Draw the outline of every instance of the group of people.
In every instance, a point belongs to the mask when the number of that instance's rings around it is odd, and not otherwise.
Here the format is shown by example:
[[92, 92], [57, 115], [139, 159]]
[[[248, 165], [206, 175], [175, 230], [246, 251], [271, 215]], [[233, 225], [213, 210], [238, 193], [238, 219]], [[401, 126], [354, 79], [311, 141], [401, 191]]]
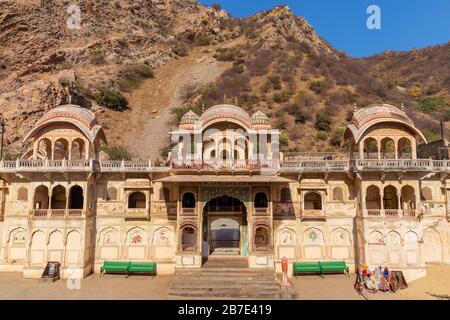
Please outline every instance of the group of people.
[[395, 293], [399, 288], [398, 278], [386, 267], [376, 267], [372, 269], [365, 265], [361, 265], [357, 273], [357, 277], [355, 285], [355, 289], [360, 293], [365, 289], [371, 293], [375, 293], [380, 290], [381, 291], [386, 292], [390, 291]]

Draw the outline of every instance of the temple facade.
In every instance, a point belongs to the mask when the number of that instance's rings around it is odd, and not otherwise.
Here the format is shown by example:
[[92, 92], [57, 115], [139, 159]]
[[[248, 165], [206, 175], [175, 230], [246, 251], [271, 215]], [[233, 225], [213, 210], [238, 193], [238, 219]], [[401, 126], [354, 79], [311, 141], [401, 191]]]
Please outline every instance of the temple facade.
[[356, 111], [344, 134], [349, 154], [284, 154], [279, 147], [279, 131], [271, 126], [267, 117], [260, 111], [251, 116], [239, 107], [231, 105], [215, 105], [199, 115], [191, 111], [184, 115], [177, 130], [170, 133], [173, 148], [165, 162], [156, 164], [151, 161], [111, 161], [99, 150], [108, 141], [93, 112], [75, 105], [66, 105], [53, 108], [40, 119], [23, 140], [28, 149], [18, 161], [0, 161], [0, 272], [23, 272], [24, 277], [40, 277], [48, 261], [60, 261], [62, 277], [80, 278], [98, 270], [105, 260], [132, 261], [156, 261], [159, 274], [173, 273], [176, 268], [199, 268], [211, 256], [239, 256], [248, 261], [249, 267], [280, 269], [281, 258], [286, 257], [292, 266], [292, 261], [320, 261], [345, 260], [352, 270], [363, 264], [373, 266], [383, 265], [403, 271], [409, 281], [425, 275], [427, 263], [450, 263], [450, 161], [418, 158], [417, 146], [427, 144], [426, 139], [402, 109], [385, 104], [369, 106]]

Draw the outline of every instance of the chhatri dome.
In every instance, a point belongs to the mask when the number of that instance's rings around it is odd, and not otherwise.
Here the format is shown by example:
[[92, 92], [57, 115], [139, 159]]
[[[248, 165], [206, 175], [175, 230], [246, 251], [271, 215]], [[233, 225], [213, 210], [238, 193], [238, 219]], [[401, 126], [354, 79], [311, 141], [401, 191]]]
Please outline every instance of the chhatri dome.
[[405, 112], [405, 111], [395, 106], [387, 104], [372, 104], [355, 112], [351, 122], [347, 127], [347, 128], [344, 134], [345, 139], [353, 137], [354, 141], [357, 143], [365, 133], [373, 126], [380, 123], [397, 123], [411, 130], [416, 136], [422, 138], [426, 143], [426, 139], [420, 131], [415, 126], [412, 120]]

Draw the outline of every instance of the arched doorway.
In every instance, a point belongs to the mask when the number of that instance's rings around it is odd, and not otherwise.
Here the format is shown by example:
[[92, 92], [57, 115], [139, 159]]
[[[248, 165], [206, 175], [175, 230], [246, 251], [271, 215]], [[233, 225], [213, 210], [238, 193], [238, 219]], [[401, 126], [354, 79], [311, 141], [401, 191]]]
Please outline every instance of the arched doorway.
[[202, 255], [205, 262], [210, 255], [221, 256], [221, 255], [234, 256], [248, 256], [247, 237], [247, 215], [246, 208], [243, 202], [236, 198], [223, 195], [209, 200], [205, 205], [203, 210]]

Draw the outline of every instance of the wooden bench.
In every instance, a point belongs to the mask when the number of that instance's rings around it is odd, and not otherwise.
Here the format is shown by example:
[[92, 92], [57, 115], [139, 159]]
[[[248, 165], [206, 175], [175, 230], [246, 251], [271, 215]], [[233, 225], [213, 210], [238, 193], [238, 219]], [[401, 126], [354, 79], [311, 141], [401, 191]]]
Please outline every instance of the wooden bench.
[[100, 276], [107, 272], [118, 273], [124, 273], [128, 278], [128, 271], [131, 263], [130, 262], [116, 261], [104, 261], [103, 265], [100, 270]]
[[152, 275], [154, 277], [156, 274], [156, 263], [154, 262], [131, 262], [130, 267], [129, 265], [128, 273], [148, 273]]
[[304, 273], [319, 273], [322, 278], [325, 273], [340, 272], [342, 271], [349, 276], [349, 269], [345, 262], [345, 261], [325, 261], [320, 262], [293, 262], [293, 272], [294, 276]]
[[329, 273], [344, 272], [348, 277], [349, 275], [349, 268], [346, 264], [345, 261], [325, 261], [323, 262], [319, 262], [320, 266], [322, 270], [322, 278], [324, 273]]
[[322, 273], [319, 262], [294, 262], [293, 265], [293, 270], [294, 276], [297, 276], [297, 274], [308, 273]]

